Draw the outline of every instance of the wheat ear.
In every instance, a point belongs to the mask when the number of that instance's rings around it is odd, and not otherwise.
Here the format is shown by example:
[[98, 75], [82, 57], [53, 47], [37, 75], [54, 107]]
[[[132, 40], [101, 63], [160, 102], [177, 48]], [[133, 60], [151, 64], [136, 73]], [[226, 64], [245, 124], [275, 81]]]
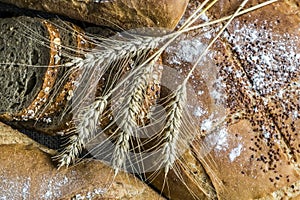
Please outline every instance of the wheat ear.
[[82, 119], [79, 123], [79, 124], [76, 128], [77, 135], [74, 135], [69, 138], [69, 142], [68, 144], [62, 153], [56, 156], [56, 159], [57, 157], [59, 163], [59, 167], [66, 166], [68, 167], [70, 164], [75, 163], [76, 158], [78, 158], [88, 140], [90, 140], [96, 133], [97, 125], [99, 121], [100, 116], [102, 115], [107, 106], [107, 98], [110, 96], [108, 95], [105, 96], [97, 99], [92, 105], [87, 108], [86, 108], [85, 112], [79, 114], [81, 119]]
[[[89, 52], [85, 53], [85, 58], [81, 59], [77, 58], [70, 62], [67, 65], [82, 71], [81, 76], [78, 81], [80, 85], [84, 85], [84, 88], [81, 88], [82, 90], [73, 100], [76, 104], [80, 104], [81, 102], [85, 101], [89, 94], [91, 92], [95, 90], [99, 81], [108, 70], [114, 68], [119, 67], [118, 60], [124, 59], [127, 60], [135, 57], [144, 52], [151, 50], [157, 47], [161, 43], [161, 38], [143, 37], [139, 38], [130, 39], [123, 41], [119, 40], [119, 41], [106, 40], [104, 39], [102, 44], [98, 44], [98, 47]], [[76, 105], [72, 104], [71, 107], [76, 108]], [[80, 99], [80, 102], [77, 101]]]
[[[168, 108], [167, 108], [169, 111], [167, 115], [167, 121], [162, 132], [164, 135], [163, 140], [165, 141], [162, 148], [162, 153], [164, 156], [163, 162], [165, 165], [165, 174], [166, 176], [168, 172], [177, 158], [177, 145], [183, 121], [182, 120], [184, 108], [186, 105], [186, 93], [181, 91], [185, 91], [187, 89], [183, 89], [179, 88], [177, 92], [172, 95], [171, 98], [173, 99], [169, 104]], [[181, 85], [181, 87], [185, 87], [185, 85]]]
[[126, 155], [128, 155], [129, 149], [129, 141], [131, 136], [135, 136], [136, 128], [138, 127], [137, 123], [138, 119], [137, 118], [140, 113], [141, 112], [147, 89], [150, 76], [153, 72], [153, 68], [155, 63], [157, 59], [154, 59], [147, 65], [143, 68], [139, 69], [136, 76], [131, 84], [129, 91], [125, 97], [124, 103], [121, 107], [121, 111], [117, 114], [121, 119], [119, 126], [121, 131], [120, 131], [113, 155], [112, 164], [116, 174], [118, 173], [119, 169], [123, 166], [126, 161]]

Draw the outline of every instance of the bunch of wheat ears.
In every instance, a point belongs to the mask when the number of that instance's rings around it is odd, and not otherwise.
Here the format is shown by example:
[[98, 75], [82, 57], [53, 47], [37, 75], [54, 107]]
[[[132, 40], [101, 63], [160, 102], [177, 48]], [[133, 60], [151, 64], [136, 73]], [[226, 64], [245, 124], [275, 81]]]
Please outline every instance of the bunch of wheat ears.
[[[236, 17], [277, 1], [271, 0], [243, 10], [248, 0], [244, 0], [232, 15], [213, 21], [205, 22], [195, 25], [196, 21], [219, 0], [205, 0], [185, 22], [176, 31], [161, 33], [154, 36], [150, 36], [143, 34], [137, 34], [133, 32], [121, 33], [112, 38], [96, 38], [92, 36], [84, 36], [95, 48], [82, 50], [82, 57], [75, 56], [65, 53], [65, 55], [72, 59], [71, 62], [65, 63], [62, 67], [69, 67], [71, 72], [77, 71], [81, 73], [77, 84], [81, 86], [74, 93], [74, 97], [70, 106], [74, 116], [75, 128], [69, 131], [71, 135], [65, 147], [55, 158], [59, 163], [59, 167], [68, 166], [80, 161], [79, 157], [83, 149], [87, 148], [92, 155], [109, 163], [115, 171], [115, 175], [121, 170], [126, 170], [136, 174], [147, 172], [153, 172], [163, 169], [166, 177], [171, 168], [175, 170], [175, 162], [189, 146], [194, 137], [200, 133], [200, 128], [194, 120], [188, 109], [187, 102], [189, 97], [187, 90], [189, 80], [199, 63], [214, 43], [232, 21]], [[219, 30], [198, 58], [189, 72], [173, 91], [169, 91], [167, 95], [158, 99], [164, 107], [156, 113], [149, 108], [145, 109], [148, 100], [147, 93], [148, 87], [155, 73], [155, 69], [161, 55], [168, 46], [182, 34], [219, 23]], [[98, 84], [104, 76], [106, 77], [105, 84], [100, 95], [96, 95]], [[63, 47], [71, 51], [76, 51], [67, 47]], [[131, 69], [126, 69], [129, 62]], [[154, 114], [160, 116], [155, 119]]]

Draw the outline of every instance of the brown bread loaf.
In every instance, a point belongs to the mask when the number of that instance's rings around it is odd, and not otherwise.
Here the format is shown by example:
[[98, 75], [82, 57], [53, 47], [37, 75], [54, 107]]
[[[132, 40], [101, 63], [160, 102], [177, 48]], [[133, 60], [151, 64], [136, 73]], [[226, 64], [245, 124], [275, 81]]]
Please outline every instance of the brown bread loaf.
[[[69, 127], [67, 123], [70, 119], [68, 115], [62, 120], [63, 111], [69, 103], [70, 93], [75, 87], [73, 82], [76, 80], [77, 75], [61, 65], [70, 61], [70, 55], [79, 56], [79, 49], [85, 49], [89, 46], [82, 37], [80, 28], [70, 23], [55, 19], [49, 20], [20, 16], [22, 17], [0, 19], [1, 29], [1, 47], [0, 60], [2, 69], [0, 73], [2, 87], [1, 88], [1, 104], [0, 112], [2, 120], [11, 121], [15, 121], [15, 125], [19, 127], [25, 126], [49, 134], [53, 134]], [[36, 33], [32, 35], [32, 31]]]
[[[179, 168], [180, 174], [190, 174], [189, 179], [186, 183], [199, 199], [215, 199], [213, 191], [215, 191], [218, 199], [291, 199], [298, 199], [299, 191], [299, 125], [299, 74], [300, 70], [299, 47], [299, 4], [292, 1], [285, 1], [276, 3], [244, 15], [235, 19], [226, 32], [215, 44], [206, 58], [211, 60], [200, 65], [193, 81], [196, 92], [199, 90], [199, 110], [195, 109], [196, 114], [201, 114], [200, 127], [206, 135], [205, 137], [194, 141], [192, 150], [199, 165], [195, 171], [198, 178], [202, 176], [202, 182], [191, 176], [191, 170]], [[193, 43], [196, 41], [207, 45], [207, 38], [214, 34], [213, 30], [205, 29], [205, 35], [201, 31], [194, 33], [187, 34], [179, 39], [177, 46], [170, 48], [163, 61], [166, 65], [180, 69], [189, 68], [195, 59], [191, 62], [187, 59], [188, 55], [194, 53], [200, 45]], [[238, 1], [224, 1], [218, 3], [206, 14], [211, 20], [230, 14], [239, 5]], [[173, 199], [184, 199], [190, 191], [171, 190], [177, 186], [176, 175], [170, 173], [169, 184], [170, 192], [164, 192]], [[194, 185], [202, 185], [204, 190], [197, 192]], [[188, 8], [193, 9], [197, 1], [191, 1]], [[183, 163], [191, 157], [185, 155], [180, 159]], [[212, 184], [204, 180], [206, 176], [210, 177]], [[177, 51], [185, 46], [186, 51]], [[161, 185], [162, 181], [157, 181], [155, 185]], [[251, 1], [254, 6], [259, 1]], [[203, 186], [206, 182], [211, 187]], [[187, 166], [193, 162], [187, 161]]]
[[0, 160], [0, 174], [1, 180], [0, 182], [1, 198], [8, 199], [80, 199], [84, 198], [101, 199], [163, 199], [146, 185], [132, 175], [121, 173], [114, 178], [114, 173], [109, 167], [100, 162], [94, 161], [90, 161], [84, 162], [67, 170], [65, 169], [57, 170], [51, 159], [55, 152], [37, 143], [21, 133], [1, 123], [0, 126], [0, 147], [1, 151]]
[[72, 1], [66, 0], [59, 1], [51, 0], [42, 0], [44, 1], [34, 0], [27, 1], [19, 0], [1, 0], [1, 2], [13, 4], [23, 8], [27, 8], [57, 14], [64, 15], [79, 20], [89, 22], [94, 24], [128, 30], [129, 29], [149, 27], [160, 27], [170, 29], [174, 29], [184, 12], [188, 2], [188, 0], [148, 0], [144, 1], [134, 0], [119, 0], [99, 1], [89, 0], [85, 1], [79, 0]]

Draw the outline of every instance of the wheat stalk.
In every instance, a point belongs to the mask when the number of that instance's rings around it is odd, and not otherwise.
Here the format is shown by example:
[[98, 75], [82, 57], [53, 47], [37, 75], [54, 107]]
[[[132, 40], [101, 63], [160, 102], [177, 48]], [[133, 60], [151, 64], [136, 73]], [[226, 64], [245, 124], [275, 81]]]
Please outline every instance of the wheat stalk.
[[[127, 43], [122, 41], [118, 42], [113, 42], [115, 46], [111, 45], [113, 48], [106, 46], [104, 50], [99, 50], [87, 53], [84, 59], [78, 58], [73, 59], [73, 60], [65, 65], [69, 67], [72, 65], [73, 69], [82, 70], [82, 77], [80, 77], [80, 84], [86, 85], [85, 86], [77, 97], [72, 100], [77, 104], [85, 101], [86, 97], [88, 97], [90, 92], [97, 87], [97, 84], [100, 79], [109, 68], [111, 64], [121, 58], [125, 58], [137, 56], [141, 53], [157, 47], [161, 39], [154, 40], [149, 37], [144, 37], [142, 38], [134, 39]], [[107, 105], [107, 100], [111, 95], [113, 91], [109, 91], [104, 97], [100, 98], [93, 103], [94, 104], [87, 109], [79, 110], [78, 120], [80, 121], [76, 129], [78, 139], [71, 138], [68, 145], [63, 152], [56, 157], [59, 161], [59, 166], [68, 166], [74, 157], [77, 158], [86, 142], [92, 137], [97, 123]], [[87, 87], [91, 84], [82, 82], [85, 80], [93, 81], [92, 88]], [[69, 105], [74, 107], [73, 112], [76, 107], [74, 104]], [[88, 77], [90, 76], [97, 77], [93, 79]], [[100, 68], [100, 72], [96, 70]], [[96, 66], [102, 66], [100, 67], [94, 67]], [[78, 102], [79, 99], [82, 102]]]
[[[69, 142], [70, 149], [68, 146], [57, 158], [64, 158], [59, 160], [59, 166], [68, 166], [70, 163], [66, 161], [73, 161], [73, 158], [69, 158], [67, 156], [78, 157], [85, 143], [91, 139], [94, 135], [93, 133], [97, 123], [107, 105], [107, 99], [112, 95], [113, 91], [109, 91], [109, 93], [95, 101], [88, 109], [84, 109], [77, 117], [80, 121], [77, 127], [78, 140], [71, 139]], [[103, 70], [101, 70], [103, 74], [96, 73], [97, 77], [101, 77], [113, 61], [125, 57], [129, 55], [133, 57], [136, 56], [142, 52], [155, 47], [159, 44], [160, 38], [156, 40], [151, 39], [145, 40], [144, 37], [142, 41], [140, 38], [129, 43], [132, 45], [126, 45], [127, 43], [123, 43], [120, 47], [116, 47], [108, 51], [88, 53], [87, 54], [85, 59], [78, 59], [78, 58], [71, 63], [67, 63], [68, 66], [74, 65], [77, 68], [82, 68], [85, 70], [94, 70], [95, 66], [105, 66]], [[128, 106], [132, 109], [125, 109], [123, 114], [130, 117], [137, 116], [141, 106], [138, 101], [142, 101], [147, 85], [149, 77], [152, 72], [154, 62], [152, 62], [144, 68], [138, 68], [141, 72], [137, 74], [136, 84], [132, 88], [134, 94], [128, 95], [134, 101], [128, 100]], [[130, 128], [134, 125], [127, 122], [123, 124], [123, 130], [127, 130], [124, 134], [129, 131]], [[77, 153], [71, 153], [72, 148], [80, 147], [73, 151]], [[84, 92], [79, 95], [88, 96]], [[120, 155], [122, 153], [116, 153], [116, 155]], [[84, 88], [83, 90], [88, 90], [88, 88]], [[111, 55], [109, 59], [107, 57]], [[96, 87], [95, 83], [93, 87]], [[76, 145], [73, 144], [75, 141]], [[94, 72], [92, 72], [93, 76]], [[94, 111], [98, 109], [98, 111]]]

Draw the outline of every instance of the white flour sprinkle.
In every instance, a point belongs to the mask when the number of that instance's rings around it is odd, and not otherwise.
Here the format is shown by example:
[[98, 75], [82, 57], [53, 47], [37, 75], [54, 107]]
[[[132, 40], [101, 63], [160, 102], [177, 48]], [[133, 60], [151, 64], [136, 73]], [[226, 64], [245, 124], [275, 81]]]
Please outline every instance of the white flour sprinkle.
[[199, 117], [200, 117], [207, 113], [208, 112], [199, 106], [197, 106], [194, 111], [193, 114], [194, 116]]
[[297, 47], [299, 40], [298, 36], [287, 34], [276, 34], [276, 31], [264, 31], [265, 26], [272, 27], [272, 25], [266, 24], [267, 22], [260, 24], [258, 23], [246, 24], [235, 23], [234, 31], [231, 33], [224, 34], [225, 36], [233, 46], [234, 51], [238, 53], [245, 70], [251, 80], [254, 89], [262, 95], [267, 95], [276, 93], [300, 73], [300, 51]]
[[206, 131], [210, 131], [212, 127], [213, 123], [211, 119], [206, 119], [202, 122], [201, 126], [201, 130]]
[[[222, 128], [222, 129], [208, 135], [206, 137], [204, 141], [206, 148], [208, 148], [208, 150], [213, 150], [216, 152], [222, 151], [226, 151], [228, 148], [228, 134], [226, 128]], [[211, 124], [209, 124], [207, 128], [210, 128]]]
[[221, 129], [219, 133], [215, 136], [217, 136], [217, 140], [215, 148], [215, 150], [219, 151], [223, 150], [223, 151], [227, 149], [228, 147], [228, 143], [227, 138], [228, 134], [226, 129], [224, 128], [222, 129]]
[[0, 200], [20, 199], [29, 199], [30, 197], [30, 193], [31, 181], [30, 177], [18, 177], [12, 178], [6, 179], [8, 178], [4, 175], [2, 175], [1, 174], [0, 179], [2, 182], [1, 186], [0, 187], [0, 191], [4, 191], [2, 192], [0, 192]]
[[200, 96], [204, 94], [204, 91], [203, 90], [199, 90], [197, 93], [198, 96]]
[[232, 149], [229, 155], [229, 158], [232, 163], [238, 156], [240, 156], [242, 149], [243, 145], [242, 147], [242, 144], [239, 144], [236, 148]]
[[30, 197], [30, 184], [31, 186], [30, 181], [32, 180], [28, 177], [24, 183], [23, 185], [22, 192], [22, 199], [26, 199]]
[[86, 195], [82, 194], [77, 194], [71, 199], [74, 200], [85, 200], [83, 199], [91, 200], [100, 195], [105, 193], [107, 191], [103, 189], [94, 189], [92, 192], [88, 192]]
[[205, 48], [205, 46], [200, 40], [196, 39], [187, 39], [179, 41], [177, 45], [168, 47], [166, 51], [174, 53], [174, 54], [172, 57], [168, 58], [167, 62], [170, 64], [179, 64], [179, 65], [185, 62], [190, 63], [192, 63], [196, 61], [199, 56], [203, 51]]
[[41, 197], [41, 199], [53, 199], [61, 197], [61, 187], [67, 184], [69, 181], [67, 177], [53, 177], [52, 179], [43, 181], [43, 183], [40, 188], [41, 192], [38, 193], [43, 194]]

